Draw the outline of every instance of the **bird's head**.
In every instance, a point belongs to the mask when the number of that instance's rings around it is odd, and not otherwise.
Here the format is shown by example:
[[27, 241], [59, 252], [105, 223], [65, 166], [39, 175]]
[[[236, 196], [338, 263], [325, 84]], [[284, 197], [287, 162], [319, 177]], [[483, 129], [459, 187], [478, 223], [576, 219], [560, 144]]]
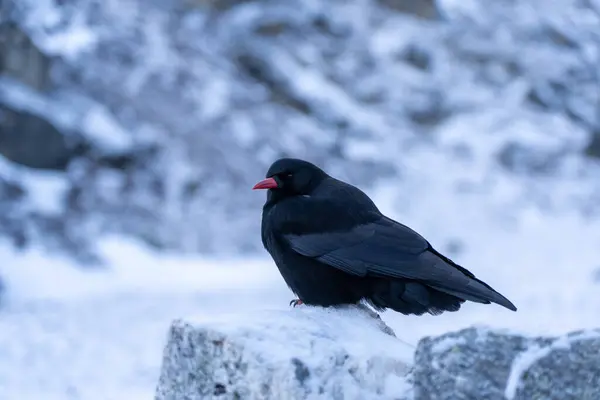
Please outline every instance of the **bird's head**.
[[269, 189], [270, 196], [275, 194], [278, 198], [290, 196], [309, 195], [328, 176], [325, 172], [315, 165], [304, 160], [288, 158], [283, 158], [274, 162], [267, 171], [266, 178], [255, 185], [252, 190], [261, 189]]

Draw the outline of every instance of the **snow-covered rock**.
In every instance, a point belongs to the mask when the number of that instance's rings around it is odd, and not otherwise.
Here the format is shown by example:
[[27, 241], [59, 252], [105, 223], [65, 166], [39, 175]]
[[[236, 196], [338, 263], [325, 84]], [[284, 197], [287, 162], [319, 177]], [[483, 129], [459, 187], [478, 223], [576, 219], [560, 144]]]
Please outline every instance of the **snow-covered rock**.
[[600, 399], [600, 330], [574, 332], [564, 336], [531, 338], [502, 331], [496, 331], [483, 328], [470, 328], [437, 337], [425, 338], [419, 343], [415, 358], [414, 379], [415, 400], [452, 400], [471, 399], [502, 400], [529, 400], [533, 399], [562, 400]]
[[408, 380], [412, 349], [395, 337], [393, 332], [372, 311], [353, 307], [334, 309], [299, 307], [289, 311], [265, 312], [224, 317], [220, 320], [179, 320], [173, 323], [164, 353], [162, 370], [156, 394], [156, 400], [245, 399], [330, 399], [334, 400], [371, 399], [409, 399], [411, 387]]

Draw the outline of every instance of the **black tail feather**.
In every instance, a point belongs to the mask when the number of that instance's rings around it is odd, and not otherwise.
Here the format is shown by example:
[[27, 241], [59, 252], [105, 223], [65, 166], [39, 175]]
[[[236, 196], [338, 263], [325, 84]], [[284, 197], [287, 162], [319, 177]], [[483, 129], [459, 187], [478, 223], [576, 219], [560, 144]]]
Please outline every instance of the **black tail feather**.
[[438, 315], [444, 312], [454, 312], [459, 310], [465, 299], [446, 293], [438, 291], [419, 282], [406, 282], [399, 280], [394, 280], [377, 285], [376, 290], [366, 299], [375, 309], [382, 310], [389, 308], [397, 312], [407, 315], [422, 315], [426, 313], [434, 315]]

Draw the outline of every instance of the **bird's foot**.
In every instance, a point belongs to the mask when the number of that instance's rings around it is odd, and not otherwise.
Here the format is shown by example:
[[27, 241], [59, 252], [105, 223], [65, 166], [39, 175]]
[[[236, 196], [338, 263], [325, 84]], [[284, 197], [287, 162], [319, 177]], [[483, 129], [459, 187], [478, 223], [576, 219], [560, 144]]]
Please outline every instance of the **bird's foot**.
[[298, 299], [293, 299], [295, 300], [291, 300], [289, 304], [290, 304], [290, 306], [296, 307], [296, 306], [304, 304], [302, 300]]

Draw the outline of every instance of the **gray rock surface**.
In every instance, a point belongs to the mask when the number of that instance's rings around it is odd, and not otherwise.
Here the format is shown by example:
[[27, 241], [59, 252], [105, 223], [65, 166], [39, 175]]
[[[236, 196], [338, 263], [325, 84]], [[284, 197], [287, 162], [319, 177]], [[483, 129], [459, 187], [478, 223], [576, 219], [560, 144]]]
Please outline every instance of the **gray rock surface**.
[[529, 338], [514, 334], [482, 328], [471, 328], [433, 338], [425, 338], [419, 343], [415, 358], [414, 381], [415, 400], [460, 400], [464, 399], [499, 400], [585, 400], [600, 399], [600, 330], [572, 333], [558, 338]]
[[409, 399], [411, 387], [408, 382], [409, 366], [413, 349], [399, 341], [384, 323], [370, 312], [354, 307], [331, 309], [300, 307], [289, 311], [263, 312], [252, 315], [224, 316], [222, 320], [199, 321], [179, 320], [172, 325], [164, 353], [161, 375], [156, 393], [156, 400], [244, 399], [325, 399], [329, 400], [390, 399]]
[[50, 73], [50, 67], [51, 61], [50, 57], [37, 47], [28, 34], [24, 32], [18, 24], [11, 20], [3, 21], [4, 17], [12, 7], [9, 0], [0, 5], [0, 11], [4, 12], [0, 19], [0, 75], [10, 77], [20, 81], [24, 83], [28, 86], [37, 90], [43, 90], [47, 89], [51, 82]]
[[28, 112], [5, 107], [0, 104], [0, 154], [14, 162], [31, 168], [51, 170], [65, 170], [74, 153], [75, 146], [69, 143], [69, 137], [63, 134], [45, 119]]
[[354, 308], [326, 309], [304, 307], [286, 312], [263, 313], [238, 317], [225, 316], [219, 321], [177, 321], [171, 326], [155, 400], [204, 399], [341, 399], [478, 400], [600, 400], [600, 329], [575, 332], [559, 337], [528, 337], [506, 331], [475, 327], [421, 340], [416, 350], [398, 340], [387, 326], [372, 312]]

